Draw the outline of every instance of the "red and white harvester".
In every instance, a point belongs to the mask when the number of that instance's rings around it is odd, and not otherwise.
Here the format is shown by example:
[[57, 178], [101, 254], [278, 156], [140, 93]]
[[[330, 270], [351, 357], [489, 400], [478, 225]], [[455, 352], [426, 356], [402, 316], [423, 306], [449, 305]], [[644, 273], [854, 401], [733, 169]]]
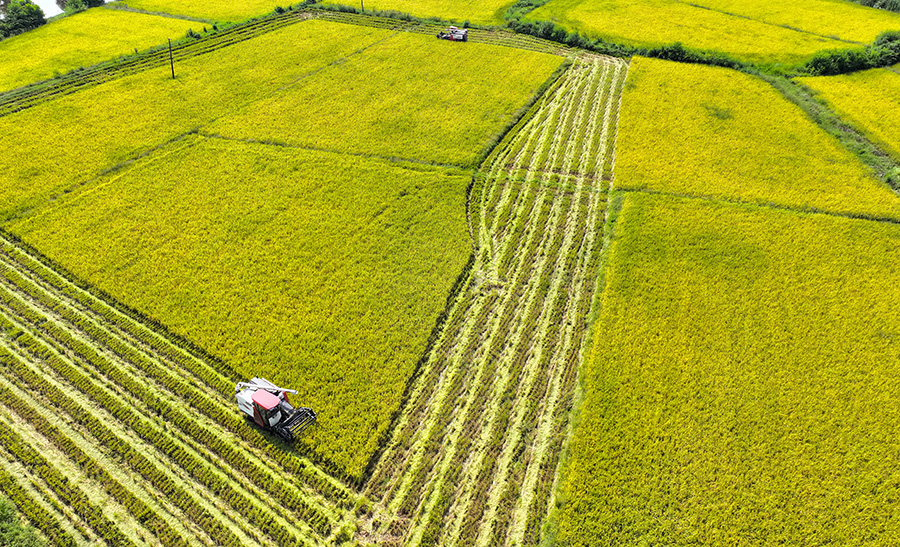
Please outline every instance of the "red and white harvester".
[[241, 382], [236, 385], [236, 397], [239, 409], [250, 419], [264, 429], [271, 430], [288, 442], [292, 441], [308, 427], [316, 421], [316, 414], [312, 409], [303, 407], [293, 407], [288, 400], [288, 394], [297, 394], [296, 390], [280, 388], [264, 378], [252, 378], [250, 382]]

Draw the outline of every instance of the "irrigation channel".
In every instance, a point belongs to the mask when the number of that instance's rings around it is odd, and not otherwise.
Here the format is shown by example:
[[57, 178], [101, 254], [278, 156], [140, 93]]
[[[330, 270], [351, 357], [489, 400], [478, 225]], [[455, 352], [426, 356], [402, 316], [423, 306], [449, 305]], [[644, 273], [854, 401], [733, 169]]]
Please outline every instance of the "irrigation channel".
[[454, 303], [443, 330], [418, 377], [389, 441], [363, 493], [378, 507], [362, 528], [362, 539], [383, 545], [430, 545], [463, 546], [537, 545], [553, 501], [552, 496], [587, 335], [586, 323], [596, 284], [621, 93], [628, 65], [618, 59], [582, 55], [487, 160], [476, 188], [471, 220], [476, 243], [476, 259], [460, 297]]
[[[625, 61], [582, 52], [485, 161], [473, 187], [469, 215], [476, 256], [436, 338], [414, 380], [389, 437], [358, 490], [327, 473], [310, 460], [245, 424], [232, 401], [235, 377], [180, 340], [174, 339], [128, 310], [84, 288], [17, 241], [0, 232], [0, 488], [55, 545], [333, 545], [352, 539], [363, 544], [477, 546], [538, 544], [549, 513], [587, 335], [587, 319], [594, 296], [613, 161], [619, 103], [627, 69]], [[146, 68], [157, 61], [144, 56], [0, 96], [0, 115]], [[311, 16], [294, 12], [256, 22], [182, 46], [181, 55], [201, 54]], [[575, 55], [558, 45], [501, 31], [473, 31], [471, 40]], [[313, 16], [353, 24], [384, 25], [412, 32], [433, 32], [427, 24], [332, 12], [317, 12]]]

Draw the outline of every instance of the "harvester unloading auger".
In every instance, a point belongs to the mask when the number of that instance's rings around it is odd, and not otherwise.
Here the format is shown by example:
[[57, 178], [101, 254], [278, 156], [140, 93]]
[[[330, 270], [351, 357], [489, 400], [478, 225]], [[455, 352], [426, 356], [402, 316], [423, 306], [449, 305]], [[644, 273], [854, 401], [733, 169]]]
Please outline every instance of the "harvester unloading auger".
[[312, 409], [303, 407], [293, 407], [288, 400], [287, 394], [297, 394], [296, 390], [280, 388], [264, 378], [252, 378], [250, 382], [241, 382], [236, 385], [236, 397], [239, 409], [260, 427], [271, 430], [288, 442], [292, 441], [308, 427], [316, 421], [316, 414]]

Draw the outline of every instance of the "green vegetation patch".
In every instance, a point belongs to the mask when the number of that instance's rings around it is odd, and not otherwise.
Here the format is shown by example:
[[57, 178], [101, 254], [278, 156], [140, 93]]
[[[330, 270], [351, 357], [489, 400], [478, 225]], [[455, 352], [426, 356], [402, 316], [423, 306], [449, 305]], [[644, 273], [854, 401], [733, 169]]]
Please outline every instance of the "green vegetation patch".
[[515, 114], [564, 60], [558, 56], [474, 43], [462, 44], [439, 40], [432, 36], [400, 33], [339, 64], [334, 64], [313, 77], [208, 126], [203, 131], [231, 137], [269, 141], [354, 153], [364, 153], [466, 166], [475, 165], [492, 145], [492, 140], [515, 119]]
[[889, 187], [876, 179], [856, 157], [818, 127], [798, 108], [767, 83], [749, 75], [725, 69], [640, 58], [632, 62], [623, 99], [616, 163], [618, 188], [715, 197], [861, 216], [900, 219], [900, 199]]
[[169, 146], [116, 175], [105, 177], [13, 224], [11, 230], [77, 275], [211, 351], [247, 377], [259, 375], [300, 392], [294, 401], [316, 409], [320, 421], [302, 441], [358, 477], [388, 425], [452, 286], [471, 252], [465, 205], [468, 176], [458, 171], [319, 152], [193, 137]]
[[583, 375], [584, 398], [562, 481], [557, 537], [558, 545], [735, 545], [776, 544], [895, 545], [900, 537], [900, 520], [895, 510], [900, 488], [897, 400], [900, 396], [900, 270], [900, 225], [643, 194], [627, 194], [617, 223], [591, 352]]
[[88, 180], [105, 170], [237, 109], [388, 35], [387, 31], [377, 29], [310, 20], [207, 54], [176, 63], [177, 78], [172, 81], [169, 67], [159, 68], [111, 82], [56, 101], [51, 101], [12, 115], [0, 117], [0, 133], [5, 147], [0, 160], [0, 219], [17, 215], [51, 197]]
[[191, 28], [198, 30], [200, 25], [188, 21], [111, 9], [92, 9], [53, 21], [36, 29], [0, 42], [0, 92], [49, 78], [71, 70], [105, 61], [112, 57], [160, 45], [168, 39], [180, 38]]
[[740, 60], [761, 63], [795, 63], [807, 59], [816, 51], [848, 47], [847, 40], [859, 43], [870, 43], [882, 31], [900, 29], [900, 15], [840, 2], [814, 0], [777, 4], [764, 0], [743, 1], [721, 0], [702, 0], [688, 3], [675, 0], [614, 0], [599, 2], [592, 0], [552, 0], [527, 15], [530, 21], [548, 20], [557, 23], [567, 30], [630, 45], [652, 47], [679, 42], [691, 48], [723, 52]]
[[868, 136], [881, 145], [900, 162], [900, 65], [894, 68], [870, 70], [842, 76], [799, 78], [798, 81], [811, 88], [830, 103], [841, 116], [852, 122]]

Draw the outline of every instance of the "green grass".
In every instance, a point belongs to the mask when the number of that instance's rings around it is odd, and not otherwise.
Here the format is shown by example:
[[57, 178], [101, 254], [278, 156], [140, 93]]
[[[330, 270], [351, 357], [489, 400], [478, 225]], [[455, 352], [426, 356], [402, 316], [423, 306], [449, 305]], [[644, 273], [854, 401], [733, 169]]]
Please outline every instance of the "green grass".
[[617, 222], [590, 355], [583, 374], [584, 398], [562, 482], [556, 537], [557, 545], [895, 545], [900, 539], [900, 522], [894, 509], [900, 490], [897, 401], [900, 369], [900, 293], [896, 258], [900, 252], [900, 225], [668, 197], [628, 194]]
[[797, 63], [807, 59], [816, 51], [849, 47], [847, 40], [869, 43], [883, 30], [900, 30], [900, 15], [846, 3], [810, 0], [781, 4], [761, 0], [734, 2], [723, 0], [709, 0], [689, 3], [672, 0], [613, 0], [601, 2], [593, 0], [552, 0], [527, 15], [528, 20], [551, 20], [568, 30], [629, 45], [651, 47], [678, 42], [692, 48], [723, 52], [739, 60], [757, 63]]
[[319, 423], [302, 441], [355, 476], [361, 472], [395, 409], [449, 291], [470, 253], [465, 204], [469, 176], [456, 171], [327, 153], [193, 137], [163, 149], [118, 174], [107, 176], [11, 225], [10, 229], [73, 273], [212, 352], [247, 377], [258, 375], [299, 391], [294, 400], [318, 411]]
[[0, 155], [0, 179], [6, 182], [0, 189], [0, 219], [16, 215], [69, 188], [89, 180], [109, 168], [231, 112], [388, 35], [384, 30], [310, 20], [207, 54], [176, 64], [177, 79], [171, 80], [169, 67], [162, 67], [107, 83], [60, 100], [51, 101], [12, 115], [0, 117], [0, 134], [4, 135], [5, 154]]
[[630, 70], [623, 99], [616, 163], [616, 184], [617, 188], [711, 197], [878, 218], [900, 218], [900, 199], [888, 186], [877, 180], [861, 161], [766, 82], [748, 75], [726, 69], [635, 58]]
[[165, 43], [167, 39], [181, 38], [190, 29], [200, 30], [201, 24], [181, 20], [111, 9], [92, 9], [56, 20], [34, 30], [0, 42], [0, 92], [54, 77], [71, 70], [92, 65], [119, 55], [140, 51]]
[[438, 163], [472, 166], [486, 153], [495, 137], [514, 119], [514, 114], [564, 60], [557, 56], [473, 43], [461, 44], [437, 40], [431, 35], [400, 33], [339, 64], [330, 67], [315, 76], [204, 128], [204, 132], [245, 139], [268, 140], [300, 146], [421, 160]]

